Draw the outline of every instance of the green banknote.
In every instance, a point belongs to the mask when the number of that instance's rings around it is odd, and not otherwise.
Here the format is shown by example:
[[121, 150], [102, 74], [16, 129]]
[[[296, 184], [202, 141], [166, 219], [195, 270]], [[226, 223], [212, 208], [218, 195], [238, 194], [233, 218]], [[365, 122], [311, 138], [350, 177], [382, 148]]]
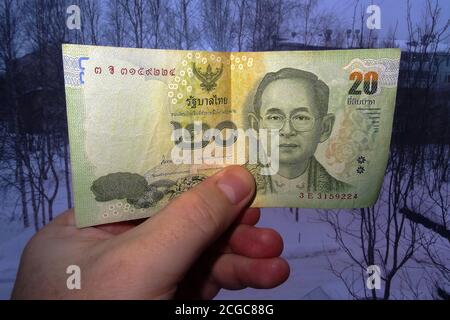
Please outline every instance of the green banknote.
[[63, 58], [76, 220], [79, 227], [136, 219], [151, 216], [173, 199], [225, 166], [236, 164], [244, 166], [254, 175], [257, 186], [257, 194], [252, 207], [357, 208], [370, 206], [377, 200], [387, 164], [396, 94], [400, 57], [400, 49], [266, 52], [216, 52], [139, 49], [76, 45], [63, 45]]

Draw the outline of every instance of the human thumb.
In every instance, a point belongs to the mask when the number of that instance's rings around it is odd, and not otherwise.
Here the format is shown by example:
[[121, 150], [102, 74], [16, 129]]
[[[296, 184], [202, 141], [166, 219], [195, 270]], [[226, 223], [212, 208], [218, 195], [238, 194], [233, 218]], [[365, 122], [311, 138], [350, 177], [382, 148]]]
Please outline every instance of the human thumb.
[[200, 183], [171, 202], [154, 217], [132, 230], [132, 236], [141, 250], [141, 254], [147, 256], [151, 263], [151, 269], [157, 274], [169, 274], [174, 278], [181, 279], [205, 249], [226, 231], [243, 210], [249, 206], [255, 193], [255, 182], [253, 176], [246, 170], [239, 166], [230, 166]]

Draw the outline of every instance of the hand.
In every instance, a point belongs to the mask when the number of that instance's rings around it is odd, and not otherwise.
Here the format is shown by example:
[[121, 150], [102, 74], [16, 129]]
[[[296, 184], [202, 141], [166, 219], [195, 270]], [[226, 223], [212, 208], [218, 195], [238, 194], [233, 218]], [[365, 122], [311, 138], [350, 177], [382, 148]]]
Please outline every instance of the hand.
[[[284, 282], [289, 274], [289, 267], [286, 261], [279, 257], [283, 247], [282, 239], [274, 230], [254, 227], [259, 218], [259, 209], [249, 209], [248, 205], [254, 197], [255, 185], [252, 175], [241, 167], [233, 166], [225, 169], [178, 197], [153, 217], [139, 224], [135, 222], [125, 222], [81, 229], [75, 227], [73, 209], [63, 213], [37, 233], [30, 241], [24, 250], [12, 298], [23, 299], [158, 299], [181, 298], [206, 299], [213, 298], [221, 288], [240, 289], [247, 287], [262, 288], [272, 288]], [[67, 276], [66, 269], [69, 265], [78, 265], [81, 270], [81, 290], [69, 290], [66, 285]]]

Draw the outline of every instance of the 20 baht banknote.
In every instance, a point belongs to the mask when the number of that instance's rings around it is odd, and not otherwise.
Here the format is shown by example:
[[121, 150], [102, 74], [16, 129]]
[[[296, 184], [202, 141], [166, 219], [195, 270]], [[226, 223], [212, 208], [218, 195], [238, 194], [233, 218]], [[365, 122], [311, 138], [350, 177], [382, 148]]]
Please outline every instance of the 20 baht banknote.
[[77, 225], [81, 227], [151, 216], [177, 196], [225, 166], [232, 164], [244, 165], [254, 176], [257, 184], [257, 193], [253, 207], [355, 208], [371, 206], [378, 198], [387, 162], [391, 135], [400, 59], [400, 49], [267, 52], [217, 52], [138, 49], [75, 45], [63, 45], [64, 72], [76, 217]]

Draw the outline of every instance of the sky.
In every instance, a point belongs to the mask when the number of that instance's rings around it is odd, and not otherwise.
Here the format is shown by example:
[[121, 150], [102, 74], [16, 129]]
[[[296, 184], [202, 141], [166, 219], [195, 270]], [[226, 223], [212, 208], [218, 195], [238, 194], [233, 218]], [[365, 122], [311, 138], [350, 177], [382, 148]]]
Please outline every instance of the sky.
[[[406, 20], [407, 16], [407, 0], [360, 0], [359, 3], [362, 4], [363, 8], [367, 8], [371, 4], [378, 5], [381, 10], [381, 29], [380, 31], [381, 37], [385, 37], [388, 33], [391, 26], [393, 30], [398, 20], [397, 39], [406, 40], [408, 37]], [[319, 0], [319, 6], [324, 9], [330, 10], [338, 15], [344, 23], [351, 25], [355, 4], [358, 0]], [[411, 0], [412, 6], [412, 17], [413, 21], [418, 22], [423, 18], [423, 9], [426, 3], [426, 0]], [[450, 18], [450, 0], [433, 0], [438, 2], [442, 9], [441, 16], [441, 21], [444, 25]]]

